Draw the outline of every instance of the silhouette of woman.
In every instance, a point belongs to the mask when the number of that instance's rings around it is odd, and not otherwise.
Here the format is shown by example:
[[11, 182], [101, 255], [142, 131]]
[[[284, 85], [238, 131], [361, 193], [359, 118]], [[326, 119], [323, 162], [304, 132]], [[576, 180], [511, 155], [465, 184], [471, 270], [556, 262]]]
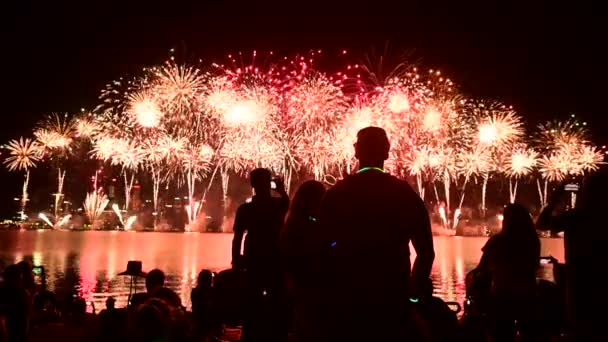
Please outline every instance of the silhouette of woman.
[[504, 207], [502, 231], [488, 240], [483, 249], [483, 254], [478, 268], [488, 273], [491, 279], [491, 285], [489, 291], [491, 325], [491, 333], [496, 341], [514, 341], [516, 330], [514, 322], [518, 322], [522, 336], [531, 334], [533, 329], [530, 315], [533, 311], [533, 306], [536, 288], [536, 271], [538, 267], [540, 252], [540, 244], [531, 215], [525, 207], [519, 204], [511, 204]]
[[283, 253], [285, 257], [287, 274], [291, 285], [294, 302], [294, 327], [298, 341], [315, 340], [314, 335], [317, 329], [319, 315], [318, 310], [321, 303], [317, 289], [317, 285], [323, 282], [323, 276], [320, 272], [320, 246], [315, 246], [318, 226], [316, 218], [321, 201], [325, 193], [325, 188], [323, 184], [317, 181], [310, 180], [304, 183], [298, 188], [289, 211], [282, 237]]

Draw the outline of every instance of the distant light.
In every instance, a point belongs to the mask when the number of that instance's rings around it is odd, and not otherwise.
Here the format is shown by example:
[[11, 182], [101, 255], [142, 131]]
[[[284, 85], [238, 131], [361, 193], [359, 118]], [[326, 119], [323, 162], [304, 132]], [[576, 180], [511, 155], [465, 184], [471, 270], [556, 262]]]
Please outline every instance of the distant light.
[[504, 218], [503, 214], [498, 214], [497, 217], [499, 221], [503, 221], [504, 219]]

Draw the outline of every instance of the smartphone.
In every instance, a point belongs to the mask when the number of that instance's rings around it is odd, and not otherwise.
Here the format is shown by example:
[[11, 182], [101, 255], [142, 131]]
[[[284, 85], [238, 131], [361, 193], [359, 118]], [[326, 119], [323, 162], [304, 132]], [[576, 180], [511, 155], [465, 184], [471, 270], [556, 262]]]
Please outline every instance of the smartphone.
[[271, 182], [271, 188], [272, 190], [276, 190], [277, 186], [276, 187], [276, 183], [273, 179]]
[[551, 264], [551, 263], [553, 259], [552, 257], [540, 257], [539, 259], [539, 263], [542, 265], [547, 265]]
[[580, 187], [579, 184], [573, 183], [569, 183], [571, 184], [567, 184], [564, 186], [564, 190], [567, 192], [578, 192]]
[[38, 276], [42, 275], [43, 271], [43, 266], [33, 266], [32, 269], [32, 273], [33, 271], [34, 275]]
[[36, 285], [41, 285], [44, 283], [45, 277], [44, 267], [42, 266], [33, 266], [32, 268], [32, 272], [34, 276], [34, 281]]

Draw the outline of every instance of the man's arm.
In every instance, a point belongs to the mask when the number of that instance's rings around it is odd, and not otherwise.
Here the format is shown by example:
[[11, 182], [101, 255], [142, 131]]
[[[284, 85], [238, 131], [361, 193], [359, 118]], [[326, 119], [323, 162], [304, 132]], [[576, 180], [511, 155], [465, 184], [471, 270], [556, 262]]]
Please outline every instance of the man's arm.
[[432, 234], [429, 216], [423, 202], [416, 194], [414, 202], [415, 207], [413, 211], [416, 215], [417, 226], [416, 224], [411, 233], [411, 241], [416, 253], [416, 258], [413, 266], [411, 279], [413, 287], [414, 294], [420, 293], [425, 280], [430, 277], [432, 267], [435, 255], [434, 251]]
[[280, 204], [281, 212], [286, 214], [289, 209], [289, 197], [286, 191], [285, 186], [283, 182], [280, 178], [276, 178], [278, 179], [275, 179], [276, 189], [275, 191], [280, 195]]
[[244, 215], [245, 209], [244, 211], [244, 206], [240, 206], [236, 213], [234, 222], [233, 227], [234, 235], [232, 243], [232, 264], [236, 265], [241, 257], [241, 249], [243, 237], [246, 230], [246, 224]]

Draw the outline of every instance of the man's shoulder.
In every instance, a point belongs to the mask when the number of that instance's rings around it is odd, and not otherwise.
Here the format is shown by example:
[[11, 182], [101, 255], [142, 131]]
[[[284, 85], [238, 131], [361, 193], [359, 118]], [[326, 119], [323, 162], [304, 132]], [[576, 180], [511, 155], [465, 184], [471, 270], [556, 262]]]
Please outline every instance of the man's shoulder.
[[[380, 178], [374, 178], [373, 181], [378, 187], [384, 187], [410, 194], [414, 194], [414, 191], [408, 182], [390, 174], [386, 173]], [[349, 175], [339, 181], [327, 191], [330, 193], [338, 193], [344, 191], [346, 191], [351, 188], [358, 188], [362, 182], [367, 182], [367, 175], [363, 174], [352, 174], [354, 175]]]
[[251, 202], [244, 202], [246, 203], [242, 203], [237, 209], [237, 213], [239, 212], [243, 212], [248, 210], [252, 207], [253, 203]]

